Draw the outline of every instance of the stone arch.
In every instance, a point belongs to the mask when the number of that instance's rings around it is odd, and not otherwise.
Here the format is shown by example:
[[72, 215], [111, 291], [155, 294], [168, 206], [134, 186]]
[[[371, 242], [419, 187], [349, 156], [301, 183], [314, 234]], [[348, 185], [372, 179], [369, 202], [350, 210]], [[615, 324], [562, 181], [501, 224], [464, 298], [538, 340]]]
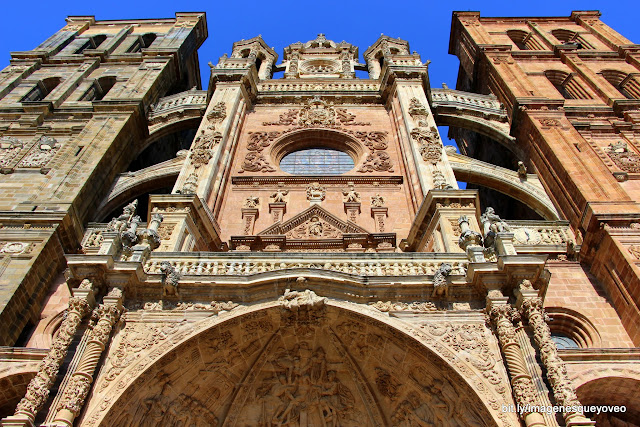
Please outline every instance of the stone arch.
[[449, 160], [457, 180], [480, 185], [493, 189], [509, 196], [523, 203], [547, 220], [560, 220], [559, 214], [538, 178], [535, 174], [528, 174], [526, 179], [522, 179], [517, 172], [459, 154], [449, 153]]
[[29, 362], [16, 364], [16, 366], [11, 366], [8, 371], [0, 374], [0, 419], [13, 414], [17, 404], [26, 393], [28, 384], [37, 372], [38, 368], [39, 360], [35, 360]]
[[609, 406], [612, 405], [623, 406], [626, 408], [625, 412], [601, 412], [600, 414], [587, 412], [597, 423], [598, 426], [608, 427], [611, 426], [620, 426], [631, 427], [639, 425], [640, 415], [640, 380], [636, 374], [634, 378], [627, 376], [619, 376], [611, 375], [589, 380], [581, 385], [576, 389], [576, 393], [581, 403], [586, 406], [597, 405]]
[[111, 188], [109, 193], [98, 208], [95, 213], [93, 220], [98, 221], [107, 220], [106, 216], [117, 208], [132, 200], [152, 191], [172, 185], [176, 181], [186, 157], [187, 151], [177, 153], [180, 154], [173, 159], [133, 172], [126, 172], [118, 175]]
[[[116, 356], [98, 380], [88, 410], [81, 421], [82, 425], [139, 425], [143, 417], [156, 426], [166, 412], [177, 421], [196, 413], [205, 425], [266, 425], [272, 419], [300, 420], [303, 411], [310, 426], [322, 416], [341, 421], [341, 425], [399, 425], [412, 417], [439, 425], [513, 425], [518, 423], [515, 414], [500, 412], [501, 404], [512, 404], [506, 379], [474, 372], [477, 365], [466, 356], [456, 356], [446, 344], [429, 343], [428, 334], [375, 310], [350, 303], [329, 300], [320, 308], [313, 309], [303, 306], [296, 310], [285, 310], [277, 301], [241, 307], [181, 327], [174, 322], [169, 328], [176, 332], [155, 331], [159, 343], [128, 365], [121, 364]], [[308, 393], [315, 393], [314, 404], [307, 404]]]
[[521, 150], [515, 144], [515, 138], [509, 134], [509, 127], [508, 123], [504, 123], [494, 120], [479, 117], [473, 112], [462, 109], [458, 111], [446, 112], [439, 112], [436, 116], [436, 122], [438, 126], [448, 126], [461, 128], [470, 130], [486, 136], [498, 142], [513, 152], [517, 156], [521, 158], [520, 154]]
[[545, 310], [551, 319], [550, 326], [552, 333], [560, 333], [572, 339], [582, 348], [598, 348], [602, 347], [601, 338], [598, 331], [588, 317], [576, 311], [562, 307], [545, 307]]

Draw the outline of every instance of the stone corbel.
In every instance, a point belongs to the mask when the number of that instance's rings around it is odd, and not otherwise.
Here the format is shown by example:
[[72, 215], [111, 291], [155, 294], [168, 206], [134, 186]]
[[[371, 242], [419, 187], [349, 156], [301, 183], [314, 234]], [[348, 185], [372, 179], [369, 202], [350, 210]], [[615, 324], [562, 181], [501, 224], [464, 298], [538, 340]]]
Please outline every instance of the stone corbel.
[[496, 234], [495, 242], [495, 246], [496, 252], [498, 256], [503, 255], [517, 255], [514, 245], [514, 234], [509, 232], [502, 232]]

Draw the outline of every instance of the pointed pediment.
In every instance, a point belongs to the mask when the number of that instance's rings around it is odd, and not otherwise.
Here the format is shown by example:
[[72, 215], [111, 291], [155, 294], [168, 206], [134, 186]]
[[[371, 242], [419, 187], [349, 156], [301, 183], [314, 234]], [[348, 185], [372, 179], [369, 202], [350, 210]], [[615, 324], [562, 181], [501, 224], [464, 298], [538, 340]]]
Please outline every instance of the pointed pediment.
[[340, 239], [346, 234], [370, 234], [367, 230], [353, 223], [343, 221], [317, 204], [312, 206], [288, 220], [284, 222], [275, 224], [258, 233], [258, 236], [280, 235], [284, 235], [289, 239], [309, 239], [313, 240], [320, 239]]

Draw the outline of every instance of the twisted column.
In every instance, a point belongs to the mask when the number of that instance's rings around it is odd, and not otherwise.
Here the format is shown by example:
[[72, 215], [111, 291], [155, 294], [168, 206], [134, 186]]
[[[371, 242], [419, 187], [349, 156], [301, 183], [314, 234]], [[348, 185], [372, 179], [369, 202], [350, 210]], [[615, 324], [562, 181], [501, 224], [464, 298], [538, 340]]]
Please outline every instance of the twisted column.
[[51, 388], [55, 381], [60, 367], [64, 361], [70, 345], [82, 320], [89, 311], [93, 303], [93, 296], [92, 283], [86, 278], [78, 288], [73, 290], [73, 296], [69, 301], [69, 305], [63, 316], [63, 320], [53, 341], [49, 352], [41, 362], [35, 376], [28, 385], [26, 394], [17, 405], [14, 416], [4, 419], [1, 425], [32, 425], [37, 414], [47, 401]]
[[576, 395], [575, 390], [568, 376], [565, 364], [559, 356], [556, 345], [551, 336], [551, 332], [546, 320], [542, 299], [536, 296], [522, 299], [521, 309], [533, 330], [534, 334], [534, 339], [539, 349], [542, 362], [547, 371], [547, 376], [552, 388], [557, 405], [564, 406], [568, 410], [561, 412], [568, 426], [590, 426], [596, 424], [585, 417], [581, 410], [582, 406]]
[[496, 330], [498, 338], [506, 363], [510, 377], [513, 392], [518, 408], [518, 412], [525, 422], [527, 427], [542, 426], [546, 426], [543, 416], [537, 411], [532, 411], [538, 406], [535, 395], [535, 390], [531, 377], [528, 372], [525, 360], [516, 338], [516, 331], [512, 321], [517, 312], [507, 303], [497, 303], [493, 302], [490, 306], [489, 314], [492, 322]]
[[119, 318], [122, 312], [122, 291], [115, 287], [103, 300], [102, 304], [96, 309], [98, 319], [90, 335], [86, 346], [75, 371], [72, 375], [69, 382], [65, 388], [60, 401], [56, 409], [57, 413], [53, 424], [64, 426], [72, 426], [74, 420], [80, 412], [84, 404], [93, 380], [93, 375], [109, 339], [113, 326]]

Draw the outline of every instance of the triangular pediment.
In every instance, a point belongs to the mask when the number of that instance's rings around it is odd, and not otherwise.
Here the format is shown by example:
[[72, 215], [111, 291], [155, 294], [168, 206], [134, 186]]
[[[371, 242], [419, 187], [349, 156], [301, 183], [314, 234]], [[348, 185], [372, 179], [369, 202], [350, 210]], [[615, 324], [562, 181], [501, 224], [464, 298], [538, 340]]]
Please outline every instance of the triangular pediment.
[[258, 234], [258, 236], [277, 235], [284, 235], [289, 239], [341, 239], [344, 234], [370, 234], [367, 230], [353, 223], [343, 221], [317, 204], [312, 206], [288, 220], [281, 223], [279, 222], [267, 228]]

